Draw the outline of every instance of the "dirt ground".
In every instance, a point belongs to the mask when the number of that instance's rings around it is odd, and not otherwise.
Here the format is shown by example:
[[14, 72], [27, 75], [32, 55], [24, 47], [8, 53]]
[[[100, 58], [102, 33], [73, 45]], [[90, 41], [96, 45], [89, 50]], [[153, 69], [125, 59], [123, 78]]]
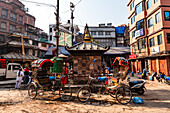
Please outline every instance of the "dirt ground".
[[10, 90], [8, 89], [4, 90], [0, 90], [0, 113], [154, 113], [170, 113], [170, 85], [164, 84], [162, 84], [156, 81], [147, 81], [146, 86], [147, 90], [143, 96], [135, 95], [133, 96], [135, 97], [137, 96], [142, 98], [144, 100], [144, 104], [134, 104], [132, 101], [130, 104], [126, 105], [121, 105], [117, 103], [115, 99], [110, 98], [109, 96], [103, 97], [102, 101], [93, 102], [89, 102], [85, 104], [78, 102], [76, 98], [69, 102], [61, 102], [57, 95], [55, 98], [50, 95], [41, 97], [37, 97], [34, 101], [28, 97], [27, 90]]

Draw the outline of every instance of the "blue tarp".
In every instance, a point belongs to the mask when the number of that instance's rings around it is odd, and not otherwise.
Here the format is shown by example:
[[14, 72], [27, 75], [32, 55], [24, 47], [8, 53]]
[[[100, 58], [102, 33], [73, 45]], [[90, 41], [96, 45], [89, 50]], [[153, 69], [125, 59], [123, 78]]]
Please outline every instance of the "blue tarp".
[[117, 34], [124, 34], [125, 30], [125, 27], [123, 26], [121, 27], [115, 27], [115, 30]]

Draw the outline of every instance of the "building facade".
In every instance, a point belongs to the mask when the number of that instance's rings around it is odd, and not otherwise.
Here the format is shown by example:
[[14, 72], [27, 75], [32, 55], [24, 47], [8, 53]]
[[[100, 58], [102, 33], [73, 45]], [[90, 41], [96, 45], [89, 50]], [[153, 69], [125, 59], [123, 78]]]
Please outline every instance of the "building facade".
[[[39, 57], [43, 58], [47, 50], [46, 48], [41, 48], [42, 44], [40, 43], [45, 43], [45, 45], [49, 45], [51, 46], [52, 44], [47, 43], [41, 40], [42, 39], [46, 40], [49, 38], [48, 37], [47, 33], [44, 33], [40, 28], [36, 27], [35, 26], [35, 22], [36, 18], [33, 16], [27, 13], [27, 11], [25, 8], [24, 4], [23, 4], [18, 0], [1, 0], [0, 3], [0, 50], [1, 48], [0, 56], [6, 58], [10, 62], [20, 62], [22, 63], [24, 58], [23, 54], [25, 53], [26, 62], [32, 63], [31, 62]], [[22, 43], [22, 39], [23, 37], [23, 41]]]
[[111, 23], [107, 23], [107, 25], [103, 24], [99, 24], [99, 25], [100, 26], [96, 27], [89, 26], [89, 30], [93, 39], [97, 42], [104, 46], [106, 46], [115, 47], [116, 45], [116, 34], [115, 29], [114, 25], [113, 27]]
[[129, 26], [130, 40], [131, 54], [130, 56], [132, 71], [138, 71], [138, 70], [142, 72], [142, 69], [146, 68], [147, 70], [151, 72], [153, 70], [158, 73], [160, 71], [165, 73], [165, 75], [170, 75], [170, 53], [169, 55], [170, 49], [170, 1], [168, 0], [129, 0], [128, 6], [129, 12]]

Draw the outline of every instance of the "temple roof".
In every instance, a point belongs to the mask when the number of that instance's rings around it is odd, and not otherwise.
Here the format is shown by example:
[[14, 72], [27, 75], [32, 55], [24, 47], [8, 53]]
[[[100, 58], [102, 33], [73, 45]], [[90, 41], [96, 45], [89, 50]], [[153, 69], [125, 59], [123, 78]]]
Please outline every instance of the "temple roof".
[[110, 48], [108, 47], [103, 47], [103, 46], [98, 44], [94, 42], [87, 42], [89, 43], [85, 42], [87, 43], [81, 42], [79, 43], [78, 43], [75, 45], [71, 47], [69, 47], [65, 48], [69, 51], [72, 50], [77, 50], [75, 51], [82, 50], [88, 51], [86, 50], [90, 51], [88, 50], [92, 51], [90, 50], [95, 50], [99, 51], [102, 50], [106, 51]]
[[89, 31], [88, 28], [87, 23], [84, 31], [84, 38], [83, 42], [77, 43], [78, 44], [71, 46], [73, 47], [66, 47], [66, 50], [72, 54], [73, 50], [75, 52], [81, 51], [88, 52], [94, 52], [94, 51], [103, 53], [107, 51], [109, 48], [110, 47], [104, 47], [101, 45], [91, 41], [91, 36]]

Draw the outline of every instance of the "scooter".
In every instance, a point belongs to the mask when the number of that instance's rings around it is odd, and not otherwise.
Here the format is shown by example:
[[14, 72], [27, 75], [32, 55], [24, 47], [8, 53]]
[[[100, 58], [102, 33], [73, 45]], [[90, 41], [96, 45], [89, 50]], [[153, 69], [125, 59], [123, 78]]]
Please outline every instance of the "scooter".
[[143, 95], [145, 91], [146, 87], [145, 89], [145, 85], [146, 81], [144, 80], [140, 80], [130, 81], [130, 78], [128, 78], [129, 85], [131, 88], [132, 92], [138, 93], [139, 95]]

